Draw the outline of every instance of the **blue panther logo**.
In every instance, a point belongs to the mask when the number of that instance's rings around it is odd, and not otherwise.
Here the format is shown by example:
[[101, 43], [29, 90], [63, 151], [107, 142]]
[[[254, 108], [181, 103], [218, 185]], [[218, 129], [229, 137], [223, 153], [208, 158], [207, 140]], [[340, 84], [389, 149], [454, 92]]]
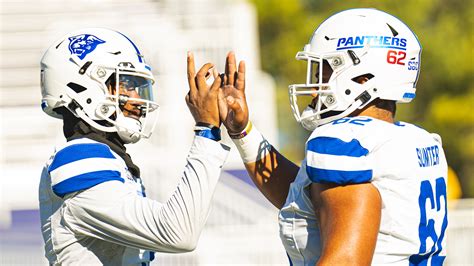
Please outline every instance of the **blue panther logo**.
[[104, 43], [106, 42], [93, 35], [89, 34], [82, 34], [80, 35], [74, 36], [69, 38], [70, 43], [69, 45], [69, 49], [71, 53], [72, 54], [76, 54], [81, 60], [85, 58], [85, 56], [91, 52], [100, 44]]

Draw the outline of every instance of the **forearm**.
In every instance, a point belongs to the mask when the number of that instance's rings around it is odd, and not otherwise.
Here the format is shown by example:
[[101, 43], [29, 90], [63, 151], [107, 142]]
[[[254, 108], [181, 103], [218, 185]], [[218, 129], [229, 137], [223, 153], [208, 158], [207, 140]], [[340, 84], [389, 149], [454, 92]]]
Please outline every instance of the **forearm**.
[[240, 139], [234, 139], [234, 143], [236, 144], [245, 166], [251, 178], [257, 187], [268, 200], [276, 207], [280, 209], [286, 201], [290, 185], [294, 180], [300, 167], [290, 161], [282, 155], [266, 140], [262, 136], [254, 126], [247, 136]]
[[[183, 243], [187, 246], [186, 250], [193, 250], [201, 232], [205, 225], [209, 213], [211, 201], [220, 175], [223, 164], [228, 154], [229, 148], [206, 138], [200, 137], [196, 137], [187, 160], [187, 164], [177, 188], [171, 197], [165, 204], [161, 210], [161, 220], [167, 223], [169, 228], [173, 231], [173, 235], [180, 235], [186, 239]], [[222, 147], [211, 147], [218, 145]]]
[[273, 205], [279, 209], [284, 205], [288, 194], [290, 184], [293, 182], [299, 169], [297, 165], [293, 163], [280, 154], [277, 150], [272, 147], [267, 155], [263, 159], [250, 163], [245, 163], [245, 166], [251, 178], [261, 192]]

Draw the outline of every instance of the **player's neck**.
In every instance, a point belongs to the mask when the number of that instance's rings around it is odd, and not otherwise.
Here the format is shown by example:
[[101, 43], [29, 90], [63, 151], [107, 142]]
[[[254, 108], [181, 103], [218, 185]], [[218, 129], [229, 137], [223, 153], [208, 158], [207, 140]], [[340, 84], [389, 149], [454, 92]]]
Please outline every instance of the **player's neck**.
[[394, 123], [394, 116], [392, 112], [385, 109], [383, 109], [379, 108], [374, 105], [370, 105], [360, 110], [355, 112], [350, 116], [366, 116], [378, 119], [379, 120], [385, 121], [389, 123]]

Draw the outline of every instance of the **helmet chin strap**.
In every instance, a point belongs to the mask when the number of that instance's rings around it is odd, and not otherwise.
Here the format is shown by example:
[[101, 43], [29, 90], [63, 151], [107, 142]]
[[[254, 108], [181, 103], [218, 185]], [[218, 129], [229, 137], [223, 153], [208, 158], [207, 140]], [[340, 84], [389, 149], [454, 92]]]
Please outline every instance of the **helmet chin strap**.
[[315, 109], [308, 107], [304, 110], [302, 116], [300, 120], [301, 125], [307, 130], [312, 131], [319, 126], [347, 116], [349, 115], [358, 109], [361, 109], [371, 102], [377, 97], [375, 93], [371, 93], [375, 87], [375, 78], [373, 78], [360, 85], [364, 88], [363, 92], [358, 95], [355, 100], [347, 109], [336, 115], [324, 118], [320, 118], [322, 114], [315, 114]]
[[[316, 115], [318, 114], [309, 115], [305, 117], [301, 118], [300, 122], [303, 127], [307, 130], [312, 131], [316, 129], [318, 127], [325, 124], [341, 118], [345, 117], [349, 115], [361, 107], [366, 105], [366, 103], [364, 103], [362, 99], [358, 99], [357, 101], [352, 104], [349, 108], [339, 114], [325, 118], [320, 118], [316, 117], [321, 115]], [[306, 112], [313, 112], [315, 111], [311, 107], [307, 107], [303, 112], [303, 114]], [[308, 110], [308, 108], [310, 109], [312, 110]]]
[[93, 120], [88, 116], [85, 113], [81, 108], [77, 108], [74, 111], [79, 117], [91, 126], [97, 129], [98, 130], [105, 132], [117, 132], [117, 131], [116, 127], [107, 127], [99, 124]]
[[132, 118], [127, 117], [121, 114], [118, 115], [116, 121], [114, 121], [114, 126], [110, 127], [107, 127], [99, 124], [93, 120], [88, 116], [85, 113], [82, 109], [78, 108], [74, 111], [79, 117], [91, 126], [101, 131], [106, 132], [116, 132], [125, 144], [136, 143], [141, 139], [141, 134], [139, 133], [141, 129], [141, 125], [140, 121]]

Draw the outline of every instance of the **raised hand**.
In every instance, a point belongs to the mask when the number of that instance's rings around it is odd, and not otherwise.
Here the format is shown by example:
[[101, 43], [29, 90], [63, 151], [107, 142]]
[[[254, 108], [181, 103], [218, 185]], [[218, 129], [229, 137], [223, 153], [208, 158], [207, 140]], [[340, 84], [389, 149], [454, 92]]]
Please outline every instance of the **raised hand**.
[[230, 135], [238, 134], [244, 130], [249, 120], [249, 113], [245, 95], [245, 61], [240, 61], [237, 69], [236, 61], [234, 52], [230, 51], [226, 58], [225, 73], [223, 76], [223, 83], [219, 95], [219, 108], [220, 118]]
[[[221, 78], [218, 73], [213, 64], [209, 63], [204, 64], [199, 71], [195, 74], [195, 65], [193, 53], [188, 52], [187, 59], [187, 74], [189, 87], [189, 91], [186, 97], [186, 103], [196, 123], [201, 122], [211, 124], [217, 127], [221, 126], [221, 122], [219, 114], [218, 101], [219, 87], [221, 84]], [[214, 77], [214, 81], [210, 87], [206, 82], [206, 81], [212, 74]]]

